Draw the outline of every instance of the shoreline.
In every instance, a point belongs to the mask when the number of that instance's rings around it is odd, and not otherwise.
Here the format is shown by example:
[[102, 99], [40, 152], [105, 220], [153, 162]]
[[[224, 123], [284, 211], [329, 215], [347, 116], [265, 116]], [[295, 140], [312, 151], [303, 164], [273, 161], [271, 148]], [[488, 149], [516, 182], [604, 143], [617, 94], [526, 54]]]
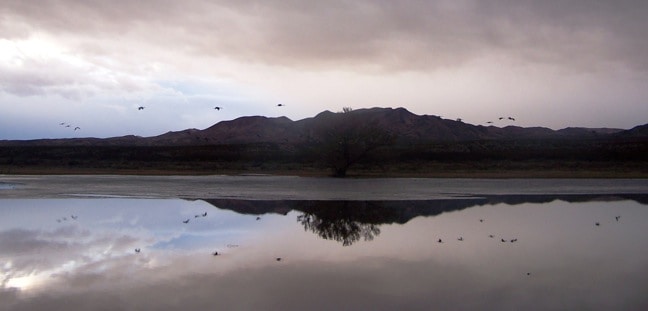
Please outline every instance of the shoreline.
[[[376, 170], [372, 169], [351, 169], [345, 178], [353, 179], [358, 178], [449, 178], [502, 179], [515, 178], [562, 179], [566, 178], [583, 179], [648, 179], [648, 168], [633, 167], [590, 169], [540, 169], [536, 168], [524, 169], [480, 169], [422, 167], [418, 170], [408, 169]], [[143, 168], [133, 169], [94, 168], [24, 167], [0, 168], [0, 175], [12, 176], [17, 175], [111, 175], [124, 176], [128, 175], [141, 176], [205, 176], [214, 175], [247, 176], [257, 175], [315, 177], [331, 177], [330, 170], [309, 168], [299, 169], [218, 169], [220, 170]]]

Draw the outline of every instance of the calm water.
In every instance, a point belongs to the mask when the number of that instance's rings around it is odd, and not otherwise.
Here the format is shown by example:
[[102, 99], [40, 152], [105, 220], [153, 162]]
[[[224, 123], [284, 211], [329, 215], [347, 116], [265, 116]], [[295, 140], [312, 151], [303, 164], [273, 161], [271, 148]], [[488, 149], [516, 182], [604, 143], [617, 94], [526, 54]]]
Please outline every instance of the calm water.
[[0, 310], [8, 310], [364, 310], [648, 310], [648, 195], [568, 194], [553, 195], [527, 194], [523, 195], [486, 195], [461, 199], [403, 200], [254, 200], [226, 198], [184, 200], [140, 198], [0, 198]]

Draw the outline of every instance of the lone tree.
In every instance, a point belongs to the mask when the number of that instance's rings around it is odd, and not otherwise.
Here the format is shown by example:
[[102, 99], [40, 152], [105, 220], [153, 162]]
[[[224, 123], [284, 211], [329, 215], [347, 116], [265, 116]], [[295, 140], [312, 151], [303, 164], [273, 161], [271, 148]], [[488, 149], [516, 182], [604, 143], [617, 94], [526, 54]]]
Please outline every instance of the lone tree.
[[345, 107], [342, 111], [333, 115], [329, 123], [319, 129], [319, 141], [321, 153], [325, 162], [332, 170], [333, 177], [345, 177], [349, 167], [362, 159], [375, 149], [392, 143], [393, 137], [389, 132], [381, 128], [376, 121], [372, 121], [364, 120], [357, 115], [353, 113], [351, 108]]

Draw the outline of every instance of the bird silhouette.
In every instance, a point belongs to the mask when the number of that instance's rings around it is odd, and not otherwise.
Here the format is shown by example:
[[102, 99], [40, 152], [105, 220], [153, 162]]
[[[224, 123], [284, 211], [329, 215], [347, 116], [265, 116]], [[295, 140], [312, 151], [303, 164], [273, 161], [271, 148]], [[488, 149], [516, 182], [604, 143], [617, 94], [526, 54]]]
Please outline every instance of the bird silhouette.
[[481, 222], [485, 221], [483, 219], [479, 219], [480, 223]]
[[615, 216], [616, 221], [618, 222], [621, 216]]
[[596, 226], [600, 226], [600, 223], [598, 222], [595, 223]]
[[78, 217], [79, 216], [71, 215], [71, 218], [74, 220], [76, 220]]
[[63, 122], [58, 124], [62, 126], [66, 124], [67, 123]]
[[508, 117], [508, 120], [515, 121], [515, 118], [511, 117]]
[[277, 257], [276, 260], [276, 261], [280, 261], [283, 259], [281, 257]]
[[443, 243], [442, 239], [438, 239], [438, 243]]
[[504, 117], [500, 117], [497, 119], [502, 120], [504, 119]]
[[212, 254], [214, 256], [218, 256], [220, 254], [216, 251]]
[[138, 110], [143, 110], [146, 108], [144, 106], [140, 106], [139, 105]]
[[257, 221], [261, 219], [261, 217], [256, 217], [256, 219]]
[[71, 127], [71, 125], [67, 124], [69, 125], [64, 126], [67, 128]]
[[464, 241], [463, 237], [459, 237], [458, 240], [459, 241]]
[[485, 123], [489, 124], [492, 124], [494, 122], [491, 121], [489, 121]]
[[282, 107], [286, 105], [279, 103], [281, 104], [277, 104], [277, 107]]
[[220, 110], [223, 108], [221, 107], [217, 106], [213, 108], [216, 110]]
[[141, 249], [140, 251], [140, 248], [136, 248], [135, 251], [136, 253], [140, 253]]
[[508, 242], [504, 239], [501, 239], [501, 242]]
[[81, 128], [77, 126], [77, 127], [74, 128], [74, 131], [81, 129]]
[[515, 239], [510, 240], [511, 243], [517, 242], [518, 239], [517, 238]]
[[494, 235], [489, 235], [490, 238], [494, 238]]
[[207, 212], [204, 213], [200, 216], [205, 217], [207, 216]]
[[186, 219], [186, 220], [182, 222], [186, 224], [189, 223], [190, 219]]

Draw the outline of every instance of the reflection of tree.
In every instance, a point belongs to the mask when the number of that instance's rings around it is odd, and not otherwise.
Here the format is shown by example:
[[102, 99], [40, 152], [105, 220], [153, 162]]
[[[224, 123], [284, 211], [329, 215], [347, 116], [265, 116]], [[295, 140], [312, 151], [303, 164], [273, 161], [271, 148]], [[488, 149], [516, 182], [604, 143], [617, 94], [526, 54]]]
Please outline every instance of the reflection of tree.
[[202, 199], [219, 208], [231, 210], [241, 214], [256, 215], [262, 215], [271, 213], [286, 215], [293, 210], [302, 213], [297, 219], [303, 226], [305, 230], [317, 234], [324, 239], [334, 240], [348, 246], [362, 239], [369, 241], [380, 234], [379, 224], [404, 224], [416, 217], [432, 217], [447, 212], [457, 211], [478, 206], [487, 205], [504, 204], [513, 205], [527, 203], [544, 203], [560, 200], [567, 202], [584, 202], [605, 200], [612, 201], [630, 200], [643, 204], [648, 204], [648, 195], [644, 194], [561, 194], [535, 195], [485, 195], [463, 198], [428, 200], [347, 201], [343, 200], [252, 200], [230, 199]]
[[345, 246], [349, 246], [362, 238], [366, 241], [370, 241], [381, 233], [378, 224], [362, 223], [348, 217], [321, 217], [313, 213], [306, 212], [297, 217], [297, 221], [303, 225], [305, 230], [318, 234], [322, 239], [333, 240], [340, 242]]

